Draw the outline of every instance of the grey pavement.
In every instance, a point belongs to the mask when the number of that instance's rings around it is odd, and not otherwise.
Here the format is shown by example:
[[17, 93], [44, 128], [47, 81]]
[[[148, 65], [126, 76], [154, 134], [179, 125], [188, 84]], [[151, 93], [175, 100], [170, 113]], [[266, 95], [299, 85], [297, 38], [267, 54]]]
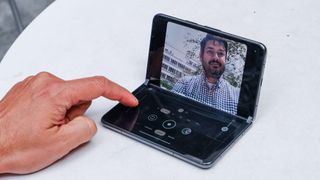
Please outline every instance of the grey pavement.
[[18, 11], [22, 22], [22, 26], [25, 28], [28, 24], [29, 25], [31, 21], [43, 11], [47, 6], [51, 4], [54, 0], [0, 0], [0, 63], [3, 58], [5, 54], [15, 40], [19, 35], [20, 34], [18, 28], [17, 28], [15, 19], [13, 15], [12, 9], [10, 8], [9, 1], [15, 1], [17, 6]]

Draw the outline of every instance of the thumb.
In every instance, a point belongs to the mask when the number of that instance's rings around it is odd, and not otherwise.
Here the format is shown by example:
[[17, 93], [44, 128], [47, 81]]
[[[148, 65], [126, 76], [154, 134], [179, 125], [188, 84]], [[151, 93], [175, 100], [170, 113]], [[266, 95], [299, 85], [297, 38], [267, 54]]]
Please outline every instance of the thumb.
[[67, 151], [69, 151], [90, 140], [95, 134], [97, 130], [97, 128], [93, 120], [85, 116], [80, 116], [76, 117], [68, 123], [64, 125], [61, 126], [61, 134], [64, 138], [64, 144], [68, 147], [65, 147]]

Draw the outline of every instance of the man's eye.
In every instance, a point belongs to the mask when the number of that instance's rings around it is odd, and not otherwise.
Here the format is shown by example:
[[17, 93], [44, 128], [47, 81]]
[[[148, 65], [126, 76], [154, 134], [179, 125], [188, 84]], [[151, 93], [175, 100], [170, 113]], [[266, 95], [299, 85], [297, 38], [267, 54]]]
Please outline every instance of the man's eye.
[[218, 57], [222, 57], [225, 56], [225, 53], [220, 52], [219, 54], [218, 52]]
[[207, 54], [212, 55], [214, 54], [213, 51], [208, 50], [207, 53]]

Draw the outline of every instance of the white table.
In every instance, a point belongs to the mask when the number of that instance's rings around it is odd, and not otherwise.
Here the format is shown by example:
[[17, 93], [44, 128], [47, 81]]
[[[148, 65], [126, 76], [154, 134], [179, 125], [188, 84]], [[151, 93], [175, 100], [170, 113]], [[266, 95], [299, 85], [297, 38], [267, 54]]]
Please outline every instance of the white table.
[[282, 1], [272, 0], [259, 2], [252, 0], [241, 2], [237, 0], [221, 0], [217, 1], [207, 0], [198, 1], [194, 0], [130, 1], [121, 0], [115, 1], [97, 0], [93, 1], [83, 0], [57, 0], [33, 22], [27, 28], [12, 46], [0, 65], [0, 97], [3, 97], [10, 87], [27, 76], [42, 71], [49, 71], [65, 79], [77, 78], [94, 75], [103, 75], [132, 90], [142, 83], [145, 77], [152, 17], [159, 12], [169, 14], [263, 42], [268, 46], [268, 56], [258, 112], [255, 124], [215, 166], [208, 170], [203, 170], [102, 127], [100, 123], [100, 117], [116, 103], [100, 98], [94, 102], [87, 114], [98, 124], [98, 132], [91, 142], [74, 151], [66, 157], [40, 172], [24, 176], [0, 176], [4, 179], [111, 179], [196, 179], [200, 180], [233, 179], [291, 179], [320, 179], [320, 117], [319, 112], [320, 92], [320, 61], [319, 57], [320, 41], [320, 1], [306, 0], [302, 2], [288, 0]]

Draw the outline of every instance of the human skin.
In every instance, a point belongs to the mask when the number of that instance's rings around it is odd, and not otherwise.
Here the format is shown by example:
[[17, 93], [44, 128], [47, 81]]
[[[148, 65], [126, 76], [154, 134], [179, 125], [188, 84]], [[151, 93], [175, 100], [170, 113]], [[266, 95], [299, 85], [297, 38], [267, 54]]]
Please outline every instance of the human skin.
[[208, 82], [212, 83], [216, 83], [219, 78], [223, 73], [225, 69], [226, 50], [225, 49], [224, 45], [218, 42], [213, 40], [209, 40], [206, 44], [203, 51], [204, 52], [200, 52], [200, 59], [205, 72], [205, 74], [208, 80]]
[[5, 173], [25, 174], [34, 172], [44, 168], [63, 157], [75, 148], [91, 139], [95, 134], [97, 130], [94, 121], [83, 115], [89, 107], [92, 100], [98, 97], [102, 96], [112, 100], [116, 100], [127, 106], [138, 106], [138, 101], [129, 91], [104, 77], [100, 76], [90, 77], [81, 79], [66, 81], [46, 72], [42, 72], [34, 76], [31, 76], [13, 86], [11, 89], [0, 102], [0, 174]]

